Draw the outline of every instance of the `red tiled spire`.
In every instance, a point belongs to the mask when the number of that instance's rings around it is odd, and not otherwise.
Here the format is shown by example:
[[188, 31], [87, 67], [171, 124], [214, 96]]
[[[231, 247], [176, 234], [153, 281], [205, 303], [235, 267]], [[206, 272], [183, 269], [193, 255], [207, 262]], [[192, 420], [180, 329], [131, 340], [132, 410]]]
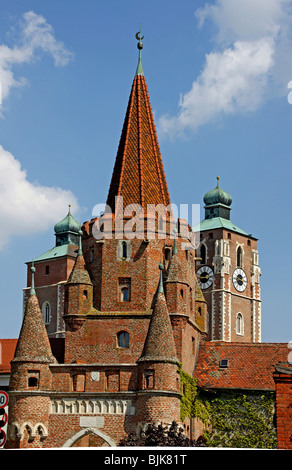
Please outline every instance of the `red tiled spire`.
[[[139, 63], [132, 87], [119, 145], [107, 200], [107, 203], [115, 213], [115, 196], [122, 196], [124, 209], [128, 204], [140, 204], [146, 213], [147, 204], [162, 204], [166, 206], [170, 205], [170, 199], [160, 151], [149, 96], [148, 90], [141, 63], [141, 58], [139, 55]], [[138, 45], [139, 50], [143, 47]]]

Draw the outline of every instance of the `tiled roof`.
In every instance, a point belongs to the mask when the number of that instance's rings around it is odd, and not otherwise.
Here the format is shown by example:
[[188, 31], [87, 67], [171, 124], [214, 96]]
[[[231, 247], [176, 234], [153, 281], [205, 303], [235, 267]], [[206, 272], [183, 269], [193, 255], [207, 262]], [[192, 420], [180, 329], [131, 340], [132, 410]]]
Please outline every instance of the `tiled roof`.
[[54, 363], [56, 360], [52, 354], [51, 348], [48, 337], [46, 328], [44, 323], [37, 296], [31, 291], [27, 301], [22, 325], [14, 357], [12, 362], [17, 362], [30, 361]]
[[[197, 380], [197, 385], [202, 388], [242, 389], [265, 390], [274, 390], [275, 386], [273, 378], [274, 367], [276, 363], [287, 361], [289, 351], [286, 343], [246, 343], [208, 342], [202, 341], [200, 345], [194, 376]], [[220, 366], [220, 360], [228, 360], [228, 366], [224, 368]]]
[[0, 339], [0, 374], [9, 373], [10, 373], [10, 361], [13, 359], [17, 342], [17, 339]]
[[127, 110], [121, 136], [110, 186], [107, 201], [113, 212], [115, 211], [115, 196], [122, 196], [124, 208], [130, 204], [140, 204], [146, 213], [147, 204], [162, 204], [166, 206], [170, 204], [170, 199], [154, 122], [146, 81], [144, 75], [136, 75], [133, 82]]

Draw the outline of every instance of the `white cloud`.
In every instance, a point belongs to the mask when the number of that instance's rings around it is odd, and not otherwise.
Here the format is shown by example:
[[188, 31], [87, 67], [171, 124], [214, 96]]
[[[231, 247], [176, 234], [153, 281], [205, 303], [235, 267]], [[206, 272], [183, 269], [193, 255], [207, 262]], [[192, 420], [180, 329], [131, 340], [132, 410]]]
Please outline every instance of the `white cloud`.
[[72, 192], [64, 189], [43, 186], [29, 182], [26, 172], [21, 166], [20, 162], [9, 152], [0, 145], [0, 225], [1, 229], [0, 246], [1, 251], [13, 237], [19, 237], [43, 231], [52, 228], [56, 222], [62, 219], [66, 214], [68, 210], [68, 204], [72, 204], [72, 210], [75, 214], [79, 209], [77, 201]]
[[22, 86], [27, 83], [24, 77], [19, 78], [15, 77], [14, 68], [15, 65], [29, 63], [38, 58], [38, 53], [43, 52], [53, 57], [55, 66], [65, 66], [72, 58], [72, 54], [67, 50], [62, 42], [56, 40], [52, 26], [48, 24], [45, 18], [31, 11], [24, 13], [20, 26], [20, 30], [18, 44], [13, 47], [9, 47], [5, 44], [0, 45], [0, 73], [1, 95], [1, 101], [7, 98], [12, 87], [17, 87]]
[[72, 53], [67, 50], [62, 42], [55, 40], [54, 33], [52, 26], [48, 24], [45, 18], [40, 15], [36, 14], [32, 11], [28, 11], [23, 16], [24, 19], [23, 32], [22, 31], [24, 47], [32, 57], [37, 49], [42, 49], [43, 51], [52, 55], [56, 66], [64, 66], [72, 59]]
[[200, 76], [192, 85], [191, 90], [182, 96], [179, 105], [180, 110], [177, 116], [173, 117], [164, 116], [159, 119], [159, 131], [171, 135], [183, 133], [185, 129], [194, 130], [221, 115], [232, 114], [236, 112], [243, 112], [252, 111], [257, 108], [263, 99], [268, 73], [273, 63], [273, 41], [267, 38], [257, 41], [244, 42], [240, 41], [236, 42], [233, 47], [225, 49], [222, 53], [214, 52], [207, 55], [204, 69]]
[[288, 80], [292, 78], [292, 67], [287, 59], [292, 54], [292, 40], [289, 36], [292, 23], [291, 0], [217, 0], [213, 5], [208, 4], [194, 12], [201, 28], [207, 20], [215, 26], [213, 39], [216, 49], [205, 56], [205, 63], [202, 71], [198, 78], [193, 81], [191, 89], [180, 98], [178, 114], [174, 116], [165, 115], [161, 117], [158, 123], [160, 133], [172, 136], [179, 134], [184, 134], [186, 130], [195, 130], [200, 126], [216, 119], [230, 114], [256, 111], [274, 87], [273, 94], [279, 93], [279, 87], [286, 94]]
[[[71, 191], [58, 188], [43, 186], [29, 181], [25, 170], [21, 168], [21, 163], [9, 152], [0, 145], [0, 225], [1, 229], [0, 244], [1, 251], [12, 238], [33, 234], [52, 228], [57, 221], [62, 219], [66, 215], [68, 208], [68, 204], [72, 204], [72, 209], [76, 213], [79, 209], [77, 200]], [[55, 39], [53, 29], [42, 16], [31, 11], [24, 14], [20, 26], [18, 42], [12, 48], [4, 44], [0, 45], [0, 69], [1, 101], [8, 97], [12, 88], [26, 85], [26, 79], [22, 77], [15, 77], [14, 67], [20, 64], [31, 63], [39, 58], [38, 54], [42, 52], [52, 56], [55, 66], [65, 66], [72, 57], [63, 44]]]
[[199, 26], [202, 27], [206, 21], [210, 20], [216, 26], [217, 30], [216, 39], [220, 42], [231, 42], [239, 40], [256, 40], [262, 37], [269, 36], [274, 37], [278, 33], [285, 15], [283, 7], [288, 4], [287, 0], [218, 0], [214, 5], [207, 4], [195, 12], [195, 15], [199, 21]]

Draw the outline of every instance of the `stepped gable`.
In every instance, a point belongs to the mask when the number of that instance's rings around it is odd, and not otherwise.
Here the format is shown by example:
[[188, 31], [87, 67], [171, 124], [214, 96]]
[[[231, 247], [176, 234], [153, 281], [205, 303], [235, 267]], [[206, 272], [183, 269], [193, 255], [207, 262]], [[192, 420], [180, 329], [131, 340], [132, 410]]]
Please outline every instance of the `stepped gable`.
[[[197, 360], [194, 373], [198, 387], [209, 389], [213, 388], [220, 389], [241, 389], [264, 390], [275, 390], [275, 386], [273, 378], [273, 373], [275, 369], [274, 365], [279, 362], [283, 362], [287, 361], [289, 351], [286, 343], [244, 343], [212, 341], [201, 341]], [[220, 360], [228, 360], [227, 367], [220, 367]]]
[[25, 312], [21, 329], [15, 352], [14, 358], [12, 362], [32, 362], [53, 363], [57, 362], [54, 356], [53, 356], [50, 344], [37, 297], [34, 288], [34, 274], [35, 268], [32, 266], [32, 284], [29, 297], [26, 306]]
[[162, 204], [167, 207], [170, 203], [170, 199], [167, 184], [150, 102], [148, 90], [142, 67], [141, 58], [141, 50], [143, 46], [140, 40], [138, 45], [139, 51], [139, 60], [136, 74], [134, 78], [118, 149], [111, 181], [107, 201], [107, 205], [111, 207], [112, 212], [116, 211], [115, 202], [115, 196], [123, 196], [123, 208], [130, 204], [139, 204], [146, 214], [147, 204]]
[[162, 272], [163, 266], [161, 263], [160, 268], [160, 279], [154, 303], [154, 306], [144, 347], [142, 355], [138, 361], [139, 362], [145, 361], [156, 362], [178, 362], [172, 328], [163, 288]]

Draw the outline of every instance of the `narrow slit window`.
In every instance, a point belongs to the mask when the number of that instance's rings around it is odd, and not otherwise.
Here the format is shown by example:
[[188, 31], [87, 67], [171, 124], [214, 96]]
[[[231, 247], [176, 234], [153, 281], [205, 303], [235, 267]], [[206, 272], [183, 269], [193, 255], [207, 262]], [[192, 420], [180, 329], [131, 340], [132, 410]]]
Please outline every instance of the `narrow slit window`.
[[123, 258], [127, 258], [127, 245], [126, 241], [123, 241], [122, 244], [122, 256]]
[[206, 262], [206, 247], [203, 243], [200, 248], [200, 252], [201, 264], [205, 264]]
[[241, 267], [240, 268], [243, 266], [243, 252], [242, 247], [239, 246], [237, 250], [237, 267]]
[[236, 323], [236, 333], [239, 335], [243, 335], [243, 317], [241, 313], [239, 313], [237, 314]]

